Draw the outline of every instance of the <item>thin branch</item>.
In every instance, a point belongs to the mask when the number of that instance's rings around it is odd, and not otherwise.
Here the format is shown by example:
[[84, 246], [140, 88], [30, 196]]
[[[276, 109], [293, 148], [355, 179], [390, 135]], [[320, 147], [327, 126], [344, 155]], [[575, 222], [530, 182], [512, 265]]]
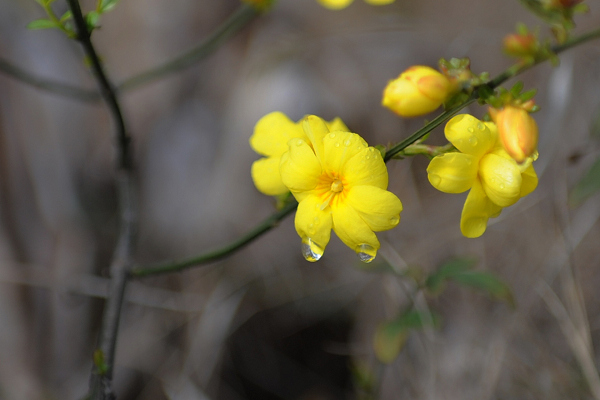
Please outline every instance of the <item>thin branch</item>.
[[[423, 137], [437, 127], [448, 120], [463, 108], [476, 101], [479, 97], [477, 87], [471, 95], [469, 99], [451, 109], [444, 112], [431, 121], [426, 125], [398, 144], [389, 149], [386, 153], [384, 158], [386, 162], [399, 153], [407, 147]], [[547, 61], [550, 56], [536, 60], [535, 62], [526, 64], [522, 63], [515, 64], [484, 85], [492, 89], [496, 88], [506, 81], [527, 70], [543, 62]], [[575, 37], [560, 45], [555, 46], [551, 48], [552, 53], [556, 55], [580, 44], [600, 37], [600, 28], [576, 37]]]
[[199, 256], [179, 261], [166, 263], [154, 266], [146, 267], [134, 267], [129, 274], [133, 277], [142, 277], [167, 273], [178, 272], [191, 267], [207, 264], [228, 256], [250, 243], [266, 232], [278, 225], [278, 223], [296, 209], [298, 203], [292, 198], [283, 208], [266, 219], [252, 230], [242, 237], [218, 249], [206, 253]]
[[67, 97], [84, 102], [95, 103], [101, 99], [100, 94], [95, 90], [89, 90], [55, 80], [43, 78], [14, 65], [0, 57], [0, 72], [1, 72], [21, 82], [42, 90], [65, 97]]
[[243, 3], [233, 14], [204, 40], [200, 45], [175, 59], [164, 64], [129, 78], [118, 85], [118, 90], [121, 92], [130, 90], [177, 72], [190, 66], [203, 59], [214, 51], [223, 43], [254, 19], [260, 13], [255, 8]]
[[105, 72], [98, 56], [90, 39], [90, 34], [79, 4], [78, 0], [67, 0], [72, 13], [77, 35], [77, 39], [83, 46], [86, 56], [90, 63], [93, 74], [98, 84], [102, 98], [107, 105], [115, 124], [115, 135], [117, 140], [118, 154], [118, 169], [117, 184], [119, 196], [120, 216], [120, 228], [118, 240], [110, 267], [112, 276], [107, 301], [105, 306], [99, 343], [102, 365], [94, 365], [90, 382], [90, 394], [92, 399], [106, 400], [115, 398], [112, 387], [112, 378], [117, 334], [128, 276], [128, 271], [132, 264], [133, 243], [135, 234], [135, 217], [136, 203], [133, 180], [133, 163], [130, 142], [130, 137], [127, 132], [120, 105], [113, 87]]
[[[134, 89], [172, 74], [189, 67], [207, 57], [222, 44], [254, 19], [260, 13], [256, 9], [243, 3], [232, 15], [212, 32], [206, 39], [193, 49], [162, 65], [155, 67], [126, 79], [113, 89], [121, 93]], [[41, 77], [14, 65], [4, 59], [0, 58], [0, 72], [27, 84], [47, 92], [85, 102], [92, 103], [99, 101], [103, 98], [97, 91], [82, 88], [55, 80]]]

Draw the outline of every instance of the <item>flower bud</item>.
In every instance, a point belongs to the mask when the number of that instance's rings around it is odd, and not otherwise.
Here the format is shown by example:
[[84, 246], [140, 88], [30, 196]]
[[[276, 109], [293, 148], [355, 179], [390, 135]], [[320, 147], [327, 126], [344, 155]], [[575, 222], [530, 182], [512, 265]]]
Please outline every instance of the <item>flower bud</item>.
[[446, 99], [451, 91], [451, 84], [447, 77], [432, 68], [425, 66], [413, 66], [402, 73], [399, 77], [394, 80], [390, 81], [384, 90], [382, 104], [390, 109], [397, 114], [404, 117], [412, 117], [426, 114], [438, 108]]
[[506, 36], [503, 40], [503, 49], [505, 53], [511, 56], [519, 57], [531, 55], [534, 55], [537, 50], [538, 45], [537, 40], [534, 34], [530, 33], [524, 34], [518, 34], [514, 33]]
[[497, 126], [499, 138], [505, 150], [517, 163], [522, 163], [536, 152], [538, 140], [538, 128], [536, 122], [525, 109], [508, 105], [499, 110], [490, 109], [490, 113]]

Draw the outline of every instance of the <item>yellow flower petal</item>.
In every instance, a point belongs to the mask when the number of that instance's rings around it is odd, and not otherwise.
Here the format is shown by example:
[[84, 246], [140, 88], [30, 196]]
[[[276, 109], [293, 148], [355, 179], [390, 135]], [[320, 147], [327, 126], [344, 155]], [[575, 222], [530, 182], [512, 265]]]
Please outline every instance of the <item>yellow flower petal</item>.
[[268, 158], [263, 158], [256, 161], [252, 164], [251, 173], [255, 185], [259, 191], [267, 195], [279, 195], [288, 192], [288, 188], [283, 184], [279, 169], [280, 161], [280, 157], [270, 157]]
[[532, 164], [521, 174], [522, 180], [521, 189], [519, 197], [524, 197], [534, 191], [537, 186], [538, 182], [538, 178]]
[[268, 156], [280, 156], [289, 149], [287, 143], [291, 138], [306, 138], [303, 130], [300, 124], [297, 124], [292, 121], [284, 114], [280, 112], [273, 112], [266, 115], [259, 120], [255, 126], [253, 135], [250, 138], [250, 145], [257, 153]]
[[447, 153], [440, 156], [436, 156], [430, 163], [427, 169], [429, 182], [437, 189], [447, 193], [460, 193], [470, 189], [476, 179], [478, 170], [477, 159], [472, 155], [454, 152], [455, 153]]
[[342, 120], [338, 116], [331, 121], [329, 122], [325, 122], [330, 132], [337, 131], [350, 132], [349, 128], [348, 128]]
[[391, 192], [372, 186], [353, 186], [348, 192], [345, 202], [356, 210], [360, 217], [366, 222], [370, 229], [377, 232], [391, 229], [399, 223], [402, 209], [401, 201]]
[[342, 9], [346, 7], [351, 4], [353, 0], [318, 0], [319, 3], [325, 7], [328, 8], [336, 10]]
[[293, 192], [302, 192], [314, 189], [318, 182], [319, 177], [321, 174], [321, 165], [314, 154], [313, 150], [307, 142], [301, 139], [292, 139], [289, 143], [289, 151], [282, 155], [280, 165], [280, 173], [283, 184]]
[[302, 121], [302, 125], [304, 132], [308, 138], [313, 148], [316, 155], [320, 162], [324, 161], [323, 160], [323, 139], [329, 132], [326, 122], [322, 119], [314, 115], [310, 115], [305, 117]]
[[378, 187], [385, 190], [388, 185], [388, 172], [380, 152], [376, 149], [372, 147], [367, 147], [365, 142], [363, 150], [358, 153], [353, 157], [346, 161], [341, 170], [341, 174], [351, 187], [354, 186], [365, 185]]
[[487, 154], [481, 159], [479, 175], [485, 192], [492, 202], [502, 207], [507, 207], [515, 203], [519, 198], [521, 190], [522, 179], [520, 171], [515, 161], [511, 159], [507, 159], [495, 154]]
[[460, 114], [449, 120], [445, 127], [445, 136], [457, 149], [463, 153], [469, 154], [478, 158], [493, 148], [497, 141], [497, 136], [488, 127], [488, 126], [476, 118], [468, 114]]
[[335, 171], [336, 173], [340, 173], [347, 162], [359, 153], [366, 150], [368, 146], [366, 142], [358, 135], [353, 133], [340, 131], [328, 133], [323, 140], [323, 147], [324, 153], [323, 166], [326, 171]]
[[331, 210], [327, 209], [324, 211], [320, 209], [321, 200], [316, 195], [309, 195], [299, 202], [295, 219], [295, 227], [298, 234], [305, 244], [309, 238], [316, 247], [313, 247], [313, 252], [318, 253], [320, 247], [321, 253], [317, 259], [321, 256], [330, 239], [332, 224]]
[[471, 190], [468, 195], [462, 211], [460, 227], [463, 235], [469, 238], [475, 238], [480, 236], [486, 231], [488, 219], [499, 215], [503, 208], [495, 204], [487, 197], [478, 178], [474, 183]]
[[333, 229], [342, 242], [357, 252], [361, 251], [361, 248], [370, 248], [373, 254], [379, 249], [380, 244], [375, 234], [352, 206], [344, 202], [340, 202], [336, 205], [331, 207], [332, 211]]

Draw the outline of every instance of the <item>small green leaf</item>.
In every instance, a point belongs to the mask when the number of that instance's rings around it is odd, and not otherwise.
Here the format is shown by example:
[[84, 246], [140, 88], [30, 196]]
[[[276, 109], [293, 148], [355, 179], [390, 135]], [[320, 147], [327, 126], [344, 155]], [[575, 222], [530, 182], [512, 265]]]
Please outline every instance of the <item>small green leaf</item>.
[[600, 189], [600, 157], [594, 163], [578, 184], [575, 186], [570, 195], [570, 201], [571, 205], [575, 206], [580, 204], [589, 197], [595, 193]]
[[397, 356], [403, 348], [412, 329], [420, 329], [427, 325], [439, 326], [439, 318], [437, 315], [421, 313], [414, 310], [410, 310], [403, 313], [396, 319], [382, 324], [378, 327], [374, 337], [374, 348], [377, 358], [384, 363], [391, 363]]
[[510, 92], [514, 98], [518, 97], [520, 93], [524, 86], [523, 82], [521, 81], [517, 81], [513, 86], [510, 91]]
[[97, 28], [100, 16], [100, 15], [101, 14], [96, 11], [90, 11], [85, 17], [88, 28], [90, 32]]
[[56, 23], [50, 20], [46, 19], [40, 19], [32, 21], [27, 25], [27, 29], [33, 30], [48, 29], [57, 27]]
[[451, 280], [459, 284], [481, 290], [491, 297], [496, 299], [505, 301], [512, 307], [514, 307], [514, 299], [511, 291], [508, 285], [489, 272], [473, 270], [477, 260], [466, 258], [458, 258], [450, 261], [441, 266], [440, 269], [431, 275], [426, 279], [425, 286], [434, 294], [440, 294], [446, 281]]
[[522, 93], [519, 97], [520, 100], [524, 102], [525, 102], [531, 99], [536, 95], [537, 91], [536, 89], [532, 89]]
[[100, 12], [103, 13], [111, 10], [117, 5], [118, 1], [119, 0], [102, 0], [100, 6]]
[[64, 22], [69, 19], [72, 18], [72, 14], [71, 10], [68, 10], [61, 16], [60, 21], [61, 23]]

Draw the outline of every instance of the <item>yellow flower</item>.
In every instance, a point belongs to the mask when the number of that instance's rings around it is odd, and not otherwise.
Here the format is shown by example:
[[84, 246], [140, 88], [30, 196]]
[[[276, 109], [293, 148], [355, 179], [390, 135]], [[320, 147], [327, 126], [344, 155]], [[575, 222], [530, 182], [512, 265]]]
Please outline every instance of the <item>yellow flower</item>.
[[357, 134], [341, 131], [330, 131], [323, 120], [315, 116], [307, 116], [302, 122], [302, 127], [308, 139], [297, 137], [288, 142], [289, 150], [281, 158], [280, 171], [283, 184], [289, 188], [299, 203], [295, 221], [296, 231], [302, 239], [304, 257], [311, 262], [320, 259], [329, 241], [332, 228], [343, 243], [355, 251], [363, 262], [369, 262], [374, 259], [380, 244], [374, 232], [391, 229], [399, 223], [402, 204], [396, 196], [387, 190], [388, 180], [387, 169], [379, 151], [370, 146]]
[[537, 151], [538, 135], [538, 128], [536, 122], [525, 109], [508, 105], [500, 110], [490, 109], [490, 113], [498, 128], [498, 134], [501, 142], [508, 154], [519, 163], [521, 163]]
[[[351, 4], [354, 0], [317, 0], [320, 4], [327, 8], [337, 10], [345, 8]], [[385, 5], [393, 3], [396, 0], [365, 0], [366, 3], [373, 5]]]
[[382, 102], [383, 106], [387, 107], [397, 114], [404, 117], [411, 117], [423, 115], [435, 110], [445, 101], [451, 91], [451, 84], [447, 77], [432, 68], [425, 66], [413, 66], [402, 73], [394, 80], [390, 81], [384, 90]]
[[[256, 187], [262, 193], [275, 196], [284, 194], [289, 191], [281, 180], [279, 169], [281, 155], [288, 150], [287, 144], [290, 139], [295, 138], [300, 138], [308, 140], [302, 128], [301, 123], [295, 123], [289, 119], [286, 115], [280, 112], [273, 112], [261, 118], [255, 126], [253, 134], [250, 139], [250, 146], [258, 153], [267, 157], [254, 161], [251, 170], [251, 174]], [[348, 131], [348, 129], [341, 119], [337, 118], [326, 124], [332, 130]]]
[[530, 193], [537, 187], [538, 179], [532, 164], [533, 158], [529, 158], [522, 164], [518, 164], [503, 148], [499, 142], [496, 125], [492, 123], [484, 123], [467, 113], [453, 117], [445, 127], [445, 136], [459, 151], [436, 156], [430, 163], [427, 169], [429, 182], [437, 189], [447, 193], [461, 193], [470, 189], [462, 211], [460, 227], [463, 235], [470, 238], [479, 237], [485, 232], [489, 218], [497, 217], [503, 208], [511, 205]]

